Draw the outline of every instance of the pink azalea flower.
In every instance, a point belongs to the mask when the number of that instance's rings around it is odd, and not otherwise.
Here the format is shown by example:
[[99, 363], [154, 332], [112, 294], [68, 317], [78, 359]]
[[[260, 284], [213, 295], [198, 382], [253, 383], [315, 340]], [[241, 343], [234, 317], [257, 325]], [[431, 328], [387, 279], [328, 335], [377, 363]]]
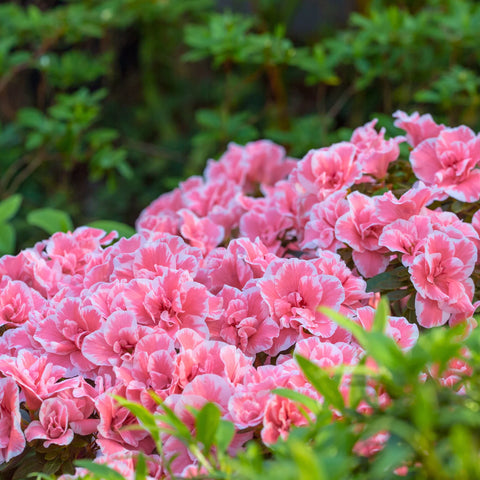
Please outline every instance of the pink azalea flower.
[[16, 327], [27, 322], [29, 315], [32, 311], [42, 311], [46, 306], [46, 300], [36, 291], [20, 281], [12, 281], [7, 279], [2, 281], [0, 295], [0, 326], [4, 325], [12, 327]]
[[433, 185], [439, 188], [448, 195], [460, 201], [473, 203], [480, 199], [480, 171], [478, 167], [480, 160], [480, 137], [475, 135], [473, 131], [467, 127], [462, 126], [453, 129], [447, 128], [441, 131], [437, 137], [426, 140], [417, 146], [412, 152], [410, 158], [413, 170], [416, 176], [428, 185]]
[[166, 235], [158, 240], [150, 242], [146, 241], [143, 244], [135, 253], [132, 266], [132, 274], [130, 278], [148, 278], [152, 279], [161, 275], [167, 269], [180, 269], [187, 270], [194, 275], [198, 268], [199, 262], [202, 258], [202, 254], [200, 250], [186, 244], [181, 237], [177, 237], [169, 235]]
[[227, 248], [218, 248], [212, 251], [205, 259], [203, 267], [200, 271], [197, 280], [205, 284], [212, 293], [216, 294], [226, 285], [241, 289], [253, 278], [260, 278], [264, 273], [268, 265], [272, 259], [277, 258], [274, 254], [269, 252], [266, 246], [257, 237], [253, 243], [248, 237], [231, 240]]
[[274, 341], [274, 345], [269, 353], [274, 355], [291, 346], [297, 338], [301, 329], [305, 328], [313, 334], [325, 337], [332, 336], [337, 326], [327, 317], [318, 311], [318, 306], [327, 306], [337, 310], [345, 297], [345, 292], [339, 280], [331, 275], [319, 275], [313, 264], [305, 260], [291, 259], [271, 263], [263, 278], [257, 282], [262, 296], [269, 308], [270, 314], [281, 328], [279, 337]]
[[121, 453], [126, 450], [141, 451], [148, 455], [154, 450], [155, 446], [154, 442], [148, 432], [142, 429], [134, 430], [129, 430], [124, 427], [131, 425], [139, 425], [136, 417], [128, 410], [124, 407], [121, 407], [112, 396], [112, 394], [126, 398], [126, 386], [120, 385], [109, 390], [97, 397], [95, 403], [100, 419], [98, 426], [98, 436], [97, 443], [100, 447], [103, 454], [106, 455]]
[[210, 330], [215, 329], [219, 338], [239, 348], [247, 355], [255, 355], [272, 347], [273, 339], [279, 335], [279, 325], [269, 316], [267, 307], [262, 298], [258, 289], [254, 287], [242, 292], [226, 285], [219, 294], [223, 301], [222, 313], [216, 321], [209, 324]]
[[65, 357], [65, 365], [71, 375], [85, 374], [90, 379], [89, 375], [97, 366], [85, 358], [81, 351], [84, 338], [99, 329], [102, 323], [102, 318], [99, 311], [93, 307], [82, 307], [80, 299], [66, 297], [58, 306], [56, 312], [48, 316], [39, 323], [33, 338], [40, 343], [46, 352], [53, 353]]
[[301, 340], [295, 345], [294, 354], [303, 356], [315, 363], [323, 369], [330, 369], [342, 365], [354, 365], [358, 363], [359, 359], [363, 352], [359, 347], [340, 342], [333, 344], [329, 342], [323, 341], [317, 337], [311, 337], [307, 339]]
[[353, 260], [360, 273], [365, 277], [372, 277], [386, 270], [389, 263], [389, 256], [385, 255], [386, 249], [378, 245], [378, 240], [386, 223], [379, 221], [376, 210], [375, 200], [358, 192], [353, 192], [347, 198], [349, 204], [350, 210], [338, 219], [335, 228], [336, 237], [350, 246], [353, 250]]
[[415, 186], [406, 192], [398, 199], [389, 191], [375, 198], [375, 204], [378, 218], [383, 222], [390, 223], [400, 219], [408, 220], [412, 216], [426, 213], [427, 209], [424, 207], [441, 198], [441, 193], [437, 188], [427, 187], [422, 182], [418, 182]]
[[324, 200], [329, 194], [352, 186], [361, 176], [360, 164], [356, 160], [357, 149], [352, 143], [342, 142], [329, 147], [310, 151], [299, 163], [292, 173], [290, 178], [295, 184], [300, 193], [305, 196], [312, 196], [318, 201]]
[[296, 426], [298, 427], [308, 425], [308, 420], [302, 414], [294, 402], [286, 398], [275, 395], [267, 401], [263, 422], [263, 427], [261, 433], [261, 437], [263, 442], [268, 445], [276, 443], [279, 438], [286, 440], [292, 427]]
[[[402, 350], [407, 351], [413, 347], [418, 339], [419, 333], [417, 325], [409, 323], [407, 319], [403, 317], [387, 316], [387, 325], [385, 333], [394, 340]], [[375, 314], [375, 310], [370, 307], [362, 307], [357, 310], [357, 315], [354, 320], [362, 326], [367, 331], [372, 329]]]
[[22, 453], [26, 445], [25, 438], [20, 425], [21, 419], [19, 400], [19, 390], [17, 385], [12, 378], [7, 377], [5, 378], [0, 378], [0, 463], [2, 464], [8, 461]]
[[477, 251], [474, 244], [466, 239], [453, 239], [441, 232], [434, 232], [426, 240], [424, 253], [417, 256], [409, 269], [412, 282], [417, 291], [416, 300], [416, 310], [419, 324], [428, 328], [446, 323], [452, 313], [465, 313], [467, 317], [473, 315], [474, 308], [471, 303], [473, 292], [472, 282], [469, 278], [473, 270], [477, 256]]
[[369, 174], [376, 178], [380, 179], [385, 177], [389, 164], [397, 159], [400, 152], [398, 144], [404, 140], [401, 136], [387, 140], [384, 139], [385, 131], [384, 127], [378, 133], [374, 127], [379, 120], [375, 119], [361, 127], [355, 129], [350, 140], [357, 148], [357, 160], [361, 165], [363, 174]]
[[43, 401], [39, 413], [39, 420], [31, 421], [25, 431], [25, 436], [28, 442], [37, 439], [45, 439], [42, 446], [47, 447], [51, 445], [67, 445], [72, 442], [74, 435], [73, 431], [69, 427], [69, 422], [68, 407], [63, 401], [58, 398], [50, 398]]
[[183, 209], [178, 212], [178, 214], [183, 221], [183, 223], [180, 228], [180, 232], [185, 239], [189, 241], [191, 245], [200, 249], [204, 255], [221, 243], [224, 238], [224, 229], [222, 226], [215, 223], [207, 217], [199, 219], [194, 213], [187, 209]]
[[420, 116], [418, 112], [414, 112], [411, 116], [402, 111], [397, 111], [392, 115], [396, 119], [394, 123], [395, 126], [404, 130], [407, 132], [406, 138], [408, 143], [413, 147], [415, 147], [425, 140], [430, 138], [437, 137], [440, 132], [446, 127], [443, 124], [437, 125], [429, 113]]
[[321, 248], [335, 252], [340, 248], [342, 248], [344, 244], [335, 237], [335, 225], [338, 219], [343, 215], [348, 212], [349, 208], [348, 203], [345, 199], [346, 191], [342, 190], [330, 195], [323, 201], [313, 205], [310, 212], [309, 219], [304, 228], [304, 237], [300, 247], [309, 249], [316, 248]]
[[58, 232], [53, 235], [42, 243], [45, 249], [45, 256], [50, 259], [55, 260], [61, 265], [63, 273], [68, 274], [83, 273], [89, 255], [100, 250], [101, 246], [108, 244], [118, 236], [117, 232], [112, 232], [107, 235], [105, 231], [89, 227], [81, 227], [76, 229], [73, 233], [69, 232], [68, 233]]
[[371, 299], [372, 294], [366, 292], [367, 285], [364, 279], [353, 274], [338, 254], [328, 251], [319, 251], [316, 258], [311, 260], [315, 266], [319, 274], [324, 274], [331, 275], [337, 278], [341, 283], [345, 293], [345, 298], [342, 305], [346, 310], [345, 314], [348, 314], [348, 310], [353, 310], [363, 305]]
[[152, 280], [141, 279], [134, 280], [127, 285], [122, 295], [126, 309], [135, 313], [136, 320], [143, 325], [158, 326], [172, 335], [182, 328], [191, 328], [207, 336], [208, 330], [206, 323], [206, 319], [209, 313], [209, 301], [210, 295], [205, 286], [193, 280], [188, 272], [184, 270], [176, 270], [164, 269], [163, 274]]
[[408, 220], [400, 219], [385, 227], [379, 238], [379, 245], [383, 246], [394, 252], [400, 252], [402, 255], [402, 263], [406, 266], [411, 266], [416, 256], [422, 252], [424, 248], [425, 240], [433, 231], [432, 223], [428, 216], [415, 215]]
[[125, 362], [130, 362], [136, 345], [141, 338], [151, 332], [150, 328], [143, 326], [139, 326], [133, 312], [118, 311], [110, 315], [110, 316], [100, 327], [99, 329], [85, 336], [81, 347], [81, 351], [84, 357], [95, 365], [114, 366], [118, 366]]
[[20, 350], [15, 358], [5, 355], [0, 355], [0, 371], [3, 375], [13, 378], [20, 387], [25, 398], [26, 403], [28, 410], [37, 410], [45, 399], [54, 395], [63, 390], [78, 386], [78, 378], [60, 380], [65, 377], [66, 369], [48, 362], [47, 356], [34, 354], [28, 350]]
[[164, 399], [173, 391], [175, 379], [174, 371], [175, 367], [175, 358], [177, 354], [174, 348], [174, 343], [171, 337], [165, 332], [161, 331], [147, 335], [137, 343], [132, 360], [131, 365], [115, 367], [115, 371], [117, 378], [123, 382], [126, 387], [127, 393], [129, 398], [134, 398], [145, 406], [153, 407], [154, 401], [147, 391], [152, 390], [159, 396]]
[[285, 236], [288, 230], [292, 229], [294, 224], [292, 219], [278, 211], [276, 207], [267, 207], [263, 210], [255, 209], [248, 212], [243, 215], [240, 220], [240, 234], [254, 242], [258, 237], [264, 245], [273, 253], [280, 253], [282, 250], [281, 246], [282, 240]]

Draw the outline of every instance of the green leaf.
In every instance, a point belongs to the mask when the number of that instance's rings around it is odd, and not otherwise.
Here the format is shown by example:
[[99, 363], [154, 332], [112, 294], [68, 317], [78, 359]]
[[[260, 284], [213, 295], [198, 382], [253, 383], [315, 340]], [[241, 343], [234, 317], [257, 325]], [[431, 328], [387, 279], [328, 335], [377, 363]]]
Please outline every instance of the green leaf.
[[0, 223], [0, 254], [2, 255], [9, 254], [13, 253], [15, 247], [15, 243], [16, 237], [15, 231], [11, 224], [4, 223]]
[[201, 410], [197, 413], [195, 423], [197, 435], [196, 436], [197, 440], [203, 444], [204, 452], [208, 453], [213, 445], [220, 420], [220, 411], [216, 405], [210, 402], [205, 404]]
[[217, 450], [221, 452], [225, 452], [230, 445], [232, 441], [235, 434], [235, 428], [232, 422], [221, 419], [218, 425], [216, 433], [215, 443], [217, 447]]
[[160, 440], [159, 428], [156, 422], [154, 414], [153, 414], [142, 405], [138, 403], [132, 402], [121, 397], [113, 394], [113, 398], [123, 407], [127, 408], [139, 421], [148, 431], [152, 436], [156, 442]]
[[372, 331], [384, 333], [385, 331], [387, 323], [387, 318], [390, 313], [389, 303], [386, 297], [382, 297], [377, 307], [374, 318], [372, 329]]
[[0, 223], [6, 222], [14, 217], [18, 211], [20, 207], [22, 200], [22, 196], [19, 194], [15, 194], [11, 196], [0, 202]]
[[145, 480], [147, 477], [148, 472], [147, 469], [146, 461], [144, 455], [140, 452], [138, 455], [135, 470], [135, 480]]
[[367, 292], [382, 292], [386, 290], [393, 290], [408, 285], [408, 281], [409, 277], [408, 271], [405, 267], [401, 266], [389, 271], [382, 273], [371, 278], [367, 280]]
[[169, 432], [170, 433], [183, 442], [187, 446], [193, 443], [193, 439], [191, 433], [189, 429], [173, 411], [163, 403], [160, 406], [164, 412], [164, 414], [157, 417], [160, 422], [164, 422], [174, 430]]
[[125, 477], [115, 470], [111, 468], [104, 464], [98, 464], [93, 462], [89, 460], [77, 460], [75, 463], [76, 466], [87, 469], [87, 470], [95, 475], [102, 480], [125, 480]]
[[116, 231], [120, 237], [124, 237], [128, 238], [135, 234], [136, 230], [132, 227], [126, 224], [120, 222], [108, 220], [97, 220], [89, 223], [87, 225], [93, 228], [96, 228], [104, 230], [108, 233], [112, 231]]
[[51, 235], [60, 231], [62, 232], [73, 231], [73, 224], [69, 215], [65, 212], [60, 210], [49, 208], [35, 209], [27, 215], [27, 223], [39, 227]]
[[326, 403], [341, 411], [345, 408], [343, 398], [340, 392], [338, 383], [333, 379], [332, 379], [327, 371], [323, 370], [318, 366], [306, 358], [296, 354], [295, 358], [305, 376], [316, 390], [324, 397]]
[[321, 405], [314, 399], [306, 395], [296, 391], [285, 388], [277, 388], [271, 392], [280, 396], [297, 402], [309, 409], [312, 413], [316, 413], [320, 411]]

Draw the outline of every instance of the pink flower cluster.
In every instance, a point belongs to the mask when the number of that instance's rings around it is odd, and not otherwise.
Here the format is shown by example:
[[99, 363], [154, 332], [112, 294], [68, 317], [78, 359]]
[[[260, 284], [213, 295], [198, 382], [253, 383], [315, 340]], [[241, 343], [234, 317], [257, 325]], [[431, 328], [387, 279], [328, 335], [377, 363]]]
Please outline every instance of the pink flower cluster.
[[[372, 326], [376, 297], [366, 289], [366, 280], [400, 264], [409, 275], [419, 325], [427, 328], [470, 320], [477, 306], [472, 273], [478, 265], [480, 242], [480, 214], [477, 209], [470, 223], [448, 211], [449, 197], [467, 203], [480, 199], [480, 141], [466, 126], [451, 129], [435, 124], [431, 117], [396, 112], [396, 124], [406, 131], [412, 169], [419, 181], [398, 196], [389, 191], [373, 197], [364, 193], [383, 188], [389, 165], [398, 159], [404, 136], [386, 140], [384, 130], [375, 131], [375, 120], [355, 130], [350, 141], [311, 151], [299, 161], [286, 157], [283, 148], [269, 141], [251, 142], [244, 147], [232, 144], [219, 161], [209, 161], [203, 177], [192, 177], [152, 203], [138, 218], [136, 235], [113, 242], [115, 235], [87, 227], [56, 235], [17, 255], [0, 258], [0, 418], [0, 460], [6, 462], [23, 452], [27, 442], [41, 442], [44, 447], [69, 445], [76, 435], [87, 437], [98, 451], [98, 462], [107, 462], [132, 479], [137, 451], [150, 455], [150, 478], [162, 478], [166, 471], [147, 432], [123, 428], [136, 423], [134, 416], [113, 399], [112, 393], [140, 403], [153, 412], [158, 408], [148, 391], [160, 397], [193, 431], [195, 422], [189, 407], [199, 408], [213, 401], [238, 430], [231, 446], [232, 454], [258, 431], [265, 445], [286, 437], [292, 426], [308, 422], [292, 401], [271, 393], [274, 388], [287, 387], [323, 401], [303, 375], [292, 355], [300, 354], [326, 369], [341, 365], [355, 365], [365, 353], [353, 337], [318, 309], [321, 305], [337, 310], [368, 330]], [[163, 452], [175, 475], [187, 475], [199, 466], [180, 440], [163, 433]], [[390, 316], [386, 332], [404, 349], [410, 349], [418, 339], [419, 327], [400, 316]], [[349, 376], [344, 377], [342, 392], [348, 401]]]

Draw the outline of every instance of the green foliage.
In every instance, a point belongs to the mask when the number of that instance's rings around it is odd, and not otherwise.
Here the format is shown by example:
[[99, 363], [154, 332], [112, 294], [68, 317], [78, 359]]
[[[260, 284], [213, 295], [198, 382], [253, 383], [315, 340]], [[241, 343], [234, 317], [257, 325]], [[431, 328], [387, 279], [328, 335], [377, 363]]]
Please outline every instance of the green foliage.
[[[18, 193], [23, 199], [21, 214], [1, 230], [0, 253], [29, 246], [42, 235], [23, 220], [32, 209], [51, 208], [66, 211], [78, 226], [105, 217], [131, 226], [139, 211], [162, 192], [170, 190], [188, 175], [200, 173], [207, 159], [218, 156], [230, 141], [244, 143], [264, 136], [285, 145], [291, 155], [300, 157], [311, 149], [349, 138], [352, 129], [377, 115], [389, 134], [395, 134], [390, 116], [395, 109], [428, 111], [450, 125], [465, 123], [479, 130], [480, 87], [478, 37], [480, 5], [472, 0], [362, 1], [345, 22], [336, 24], [328, 18], [304, 31], [297, 26], [301, 11], [309, 13], [310, 2], [300, 0], [231, 2], [240, 11], [222, 10], [212, 0], [154, 1], [113, 0], [56, 2], [47, 0], [40, 7], [32, 2], [3, 2], [0, 12], [0, 201]], [[395, 170], [398, 186], [407, 181], [410, 173], [405, 162]], [[312, 12], [311, 23], [325, 15]]]

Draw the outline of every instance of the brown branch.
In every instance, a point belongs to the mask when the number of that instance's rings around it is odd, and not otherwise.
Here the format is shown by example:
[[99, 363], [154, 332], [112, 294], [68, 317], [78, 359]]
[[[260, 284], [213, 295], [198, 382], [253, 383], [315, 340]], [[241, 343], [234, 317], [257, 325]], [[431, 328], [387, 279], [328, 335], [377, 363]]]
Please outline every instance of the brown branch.
[[30, 59], [20, 63], [12, 68], [1, 77], [0, 78], [0, 94], [3, 92], [14, 77], [21, 72], [30, 68], [34, 63], [37, 60], [49, 50], [57, 41], [61, 35], [61, 32], [57, 32], [56, 35], [48, 39], [45, 39], [37, 50], [35, 51]]
[[5, 196], [7, 197], [15, 193], [23, 182], [43, 163], [46, 157], [45, 152], [41, 152], [41, 153], [30, 161], [23, 170], [20, 171], [18, 175], [14, 178], [12, 182], [5, 192]]

